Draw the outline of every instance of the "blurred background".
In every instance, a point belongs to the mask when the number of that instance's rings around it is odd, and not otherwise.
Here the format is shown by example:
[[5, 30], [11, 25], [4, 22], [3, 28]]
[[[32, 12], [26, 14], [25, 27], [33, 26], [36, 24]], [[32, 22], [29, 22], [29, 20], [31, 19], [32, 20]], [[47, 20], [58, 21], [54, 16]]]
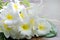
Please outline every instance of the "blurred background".
[[[60, 0], [42, 0], [42, 4], [40, 5], [40, 3], [41, 1], [40, 0], [30, 0], [30, 2], [32, 2], [32, 3], [36, 3], [36, 6], [35, 7], [37, 8], [35, 10], [37, 10], [37, 12], [34, 13], [39, 13], [39, 15], [41, 18], [43, 15], [44, 17], [51, 18], [51, 19], [57, 19], [60, 20]], [[36, 7], [36, 6], [38, 6], [38, 3], [40, 5], [39, 7]], [[37, 9], [38, 8], [38, 9]]]

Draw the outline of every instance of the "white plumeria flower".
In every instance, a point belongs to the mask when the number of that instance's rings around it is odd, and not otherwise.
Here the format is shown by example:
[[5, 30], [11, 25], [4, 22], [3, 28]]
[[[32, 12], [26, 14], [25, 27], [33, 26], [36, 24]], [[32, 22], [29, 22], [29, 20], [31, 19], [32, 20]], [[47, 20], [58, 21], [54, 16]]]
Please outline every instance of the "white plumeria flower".
[[33, 15], [35, 14], [29, 15], [26, 10], [23, 11], [21, 11], [21, 13], [19, 15], [22, 21], [20, 22], [22, 22], [19, 27], [19, 31], [20, 31], [21, 38], [25, 38], [30, 39], [33, 35], [34, 37], [33, 32], [33, 26], [35, 22], [35, 17], [31, 15]]
[[[0, 16], [2, 19], [0, 25], [1, 23], [2, 29], [4, 33], [7, 38], [11, 35], [14, 36], [12, 35], [17, 36], [15, 35], [10, 33], [14, 32], [14, 30], [17, 30], [15, 32], [18, 33], [17, 28], [16, 24], [17, 26], [20, 22], [20, 19], [18, 13], [19, 12], [14, 12], [13, 7], [10, 5], [14, 2], [10, 3], [4, 8], [3, 9], [1, 12], [1, 16]], [[14, 38], [16, 38], [15, 36]], [[18, 23], [18, 21], [19, 21], [19, 22]], [[15, 26], [16, 26], [16, 27], [15, 28]], [[13, 28], [14, 28], [14, 29], [13, 30]]]
[[45, 35], [50, 32], [51, 28], [51, 26], [47, 20], [43, 18], [37, 18], [35, 27], [33, 28], [36, 28], [32, 30], [35, 30], [35, 34], [36, 36], [40, 36]]
[[15, 12], [18, 11], [19, 12], [24, 9], [25, 9], [25, 6], [19, 3], [21, 2], [17, 0], [13, 0], [16, 2], [13, 3], [11, 2], [12, 7]]
[[[33, 16], [27, 16], [24, 20], [23, 18], [23, 23], [22, 21], [18, 29], [20, 33], [21, 37], [21, 38], [25, 38], [30, 39], [33, 35], [34, 37], [33, 30], [33, 26], [35, 23], [35, 17]], [[32, 13], [32, 15], [33, 15], [33, 14]], [[25, 16], [25, 15], [24, 14], [24, 16]]]
[[22, 10], [19, 12], [19, 14], [20, 18], [23, 23], [26, 19], [27, 20], [34, 18], [32, 17], [35, 16], [32, 12], [30, 15], [30, 13], [26, 8]]
[[[2, 31], [6, 37], [7, 38], [12, 37], [14, 39], [19, 39], [21, 37], [18, 37], [19, 33], [17, 28], [18, 28], [15, 24], [12, 28], [11, 26], [9, 27], [10, 26], [6, 24], [2, 24], [1, 28], [2, 26]], [[10, 29], [10, 27], [11, 27], [11, 28]]]
[[29, 18], [29, 16], [27, 10], [23, 9], [25, 10], [20, 11], [19, 15], [21, 20], [22, 21], [27, 20], [25, 19]]
[[18, 26], [20, 25], [14, 25], [14, 28], [13, 26], [11, 31], [10, 29], [10, 37], [12, 37], [14, 39], [20, 39], [21, 35], [20, 37], [20, 34], [18, 30]]
[[18, 19], [19, 21], [19, 17], [18, 12], [15, 13], [12, 8], [11, 4], [8, 4], [6, 7], [1, 13], [2, 17], [1, 15], [2, 19], [3, 17], [4, 23], [9, 24], [15, 24], [16, 23], [17, 24]]
[[11, 32], [9, 31], [13, 29], [11, 28], [9, 28], [7, 24], [4, 24], [1, 20], [0, 26], [2, 30], [2, 31], [6, 37], [7, 38], [9, 38], [10, 34], [9, 32]]
[[[8, 2], [8, 5], [4, 7], [1, 13], [2, 22], [1, 20], [2, 28], [4, 33], [7, 38], [10, 36], [15, 39], [19, 39], [21, 37], [18, 37], [19, 34], [17, 30], [19, 29], [17, 29], [19, 24], [20, 24], [20, 19], [18, 13], [24, 9], [25, 8], [24, 5], [21, 5], [21, 6], [17, 3], [10, 2], [9, 4]], [[19, 5], [19, 6], [18, 7], [18, 5]], [[25, 11], [25, 13], [26, 13], [26, 12]], [[26, 18], [26, 17], [25, 16], [25, 18]], [[17, 26], [16, 27], [16, 25], [17, 25]]]
[[18, 25], [20, 24], [12, 25], [14, 24], [10, 25], [6, 24], [2, 22], [1, 24], [3, 25], [1, 25], [2, 31], [6, 37], [7, 38], [12, 37], [14, 39], [18, 39], [21, 38], [17, 35], [19, 35], [18, 29]]
[[18, 29], [19, 29], [20, 34], [22, 38], [25, 38], [30, 39], [31, 38], [33, 34], [32, 29], [32, 27], [29, 23], [25, 22], [23, 23], [21, 23]]

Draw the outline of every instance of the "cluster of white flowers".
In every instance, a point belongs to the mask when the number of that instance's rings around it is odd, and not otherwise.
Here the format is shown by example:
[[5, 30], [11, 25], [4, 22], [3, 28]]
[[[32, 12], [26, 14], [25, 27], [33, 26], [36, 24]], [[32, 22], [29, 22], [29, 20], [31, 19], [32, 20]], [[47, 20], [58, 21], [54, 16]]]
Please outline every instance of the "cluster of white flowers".
[[4, 7], [1, 11], [0, 16], [0, 27], [2, 31], [6, 37], [7, 38], [12, 37], [14, 39], [20, 39], [25, 38], [29, 39], [33, 36], [36, 35], [38, 37], [44, 35], [45, 35], [50, 32], [51, 28], [51, 25], [50, 24], [46, 19], [38, 17], [38, 16], [32, 13], [33, 14], [30, 14], [27, 8], [27, 7], [22, 4], [21, 5], [19, 1], [16, 2], [12, 2], [8, 3], [8, 5]]

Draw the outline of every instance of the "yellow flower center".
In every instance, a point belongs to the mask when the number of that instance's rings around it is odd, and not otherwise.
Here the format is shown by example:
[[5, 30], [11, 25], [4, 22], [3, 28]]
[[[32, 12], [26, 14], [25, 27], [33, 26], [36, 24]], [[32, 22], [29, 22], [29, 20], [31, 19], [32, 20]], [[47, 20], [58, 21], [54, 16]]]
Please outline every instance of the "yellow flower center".
[[12, 20], [13, 18], [13, 16], [9, 14], [7, 14], [6, 17], [8, 20]]
[[23, 24], [22, 27], [23, 30], [28, 30], [29, 29], [29, 25], [27, 24]]
[[13, 5], [15, 10], [19, 9], [18, 8], [17, 4], [15, 4]]
[[24, 18], [24, 14], [22, 12], [18, 15], [23, 19]]
[[38, 26], [39, 31], [40, 30], [45, 30], [45, 26], [41, 24]]
[[10, 31], [12, 29], [10, 28], [9, 28], [7, 24], [4, 24], [4, 26], [5, 30]]
[[35, 22], [33, 18], [31, 20], [30, 18], [30, 23], [34, 25], [34, 21]]

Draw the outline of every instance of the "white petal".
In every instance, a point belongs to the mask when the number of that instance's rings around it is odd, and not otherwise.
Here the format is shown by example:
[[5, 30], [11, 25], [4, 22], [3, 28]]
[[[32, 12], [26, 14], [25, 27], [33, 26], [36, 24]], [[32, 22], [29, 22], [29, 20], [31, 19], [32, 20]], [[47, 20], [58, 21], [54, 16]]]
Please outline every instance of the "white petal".
[[6, 38], [9, 38], [10, 36], [9, 32], [5, 31], [4, 30], [4, 34]]
[[13, 21], [11, 20], [5, 20], [5, 22], [3, 23], [10, 25], [14, 24], [13, 23]]

